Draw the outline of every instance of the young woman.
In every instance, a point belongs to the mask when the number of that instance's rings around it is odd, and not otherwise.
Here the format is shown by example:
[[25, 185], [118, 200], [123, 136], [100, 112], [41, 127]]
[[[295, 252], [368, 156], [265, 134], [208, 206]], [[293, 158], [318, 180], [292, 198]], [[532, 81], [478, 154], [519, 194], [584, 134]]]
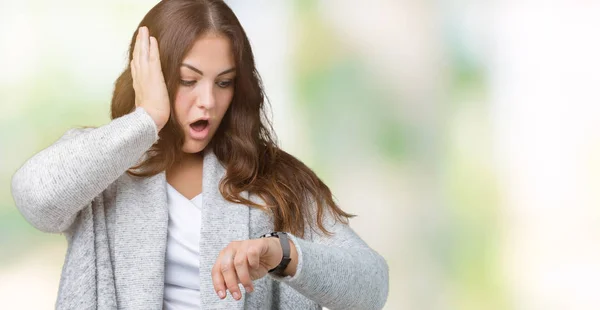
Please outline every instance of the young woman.
[[348, 225], [349, 215], [336, 205], [328, 188], [308, 167], [276, 146], [263, 112], [264, 96], [248, 39], [235, 15], [222, 0], [164, 0], [151, 9], [141, 22], [131, 41], [128, 66], [116, 81], [111, 107], [112, 122], [98, 128], [71, 129], [52, 145], [29, 159], [12, 177], [12, 191], [16, 205], [27, 220], [42, 231], [66, 234], [68, 245], [56, 307], [62, 309], [318, 309], [323, 306], [333, 309], [378, 309], [383, 307], [388, 293], [388, 267], [384, 259], [359, 238]]

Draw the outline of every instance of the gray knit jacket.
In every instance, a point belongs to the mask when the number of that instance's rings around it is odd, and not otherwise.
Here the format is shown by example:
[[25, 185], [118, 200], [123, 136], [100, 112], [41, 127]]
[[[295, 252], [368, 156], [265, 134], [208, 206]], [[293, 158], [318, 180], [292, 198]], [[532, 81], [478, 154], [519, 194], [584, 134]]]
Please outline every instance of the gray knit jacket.
[[[99, 128], [70, 129], [57, 141], [28, 160], [12, 177], [12, 194], [17, 207], [28, 222], [41, 231], [65, 234], [68, 244], [56, 304], [56, 309], [161, 309], [163, 305], [164, 269], [168, 219], [165, 172], [145, 178], [129, 176], [125, 171], [139, 162], [159, 137], [155, 123], [142, 107]], [[385, 259], [369, 247], [348, 225], [333, 221], [330, 215], [326, 217], [325, 226], [335, 235], [329, 236], [307, 229], [304, 238], [290, 235], [298, 254], [297, 272], [292, 278], [269, 275], [254, 281], [255, 291], [243, 294], [238, 302], [229, 295], [222, 301], [214, 291], [211, 278], [211, 269], [220, 251], [232, 241], [252, 239], [273, 230], [273, 218], [259, 209], [226, 201], [219, 192], [218, 185], [226, 170], [213, 153], [206, 150], [203, 173], [203, 194], [200, 248], [200, 309], [343, 309], [382, 309], [388, 294], [388, 267]], [[248, 199], [258, 199], [245, 193]]]

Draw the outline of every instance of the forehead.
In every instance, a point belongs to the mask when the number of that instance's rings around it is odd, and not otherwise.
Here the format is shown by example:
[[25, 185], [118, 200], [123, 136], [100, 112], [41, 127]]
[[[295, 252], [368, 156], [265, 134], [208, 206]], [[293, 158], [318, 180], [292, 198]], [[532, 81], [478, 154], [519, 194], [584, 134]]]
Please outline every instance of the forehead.
[[210, 72], [219, 72], [234, 67], [235, 63], [229, 38], [224, 36], [212, 33], [208, 33], [196, 39], [190, 51], [185, 56], [183, 60], [184, 63], [191, 65], [201, 70], [206, 74]]

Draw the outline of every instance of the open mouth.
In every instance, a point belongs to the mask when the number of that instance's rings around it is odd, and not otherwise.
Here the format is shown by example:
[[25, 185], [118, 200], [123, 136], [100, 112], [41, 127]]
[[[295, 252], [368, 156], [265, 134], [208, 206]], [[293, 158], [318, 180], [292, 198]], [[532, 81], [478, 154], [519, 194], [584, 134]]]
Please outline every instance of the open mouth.
[[208, 125], [208, 120], [199, 120], [191, 124], [192, 129], [199, 132], [205, 129]]

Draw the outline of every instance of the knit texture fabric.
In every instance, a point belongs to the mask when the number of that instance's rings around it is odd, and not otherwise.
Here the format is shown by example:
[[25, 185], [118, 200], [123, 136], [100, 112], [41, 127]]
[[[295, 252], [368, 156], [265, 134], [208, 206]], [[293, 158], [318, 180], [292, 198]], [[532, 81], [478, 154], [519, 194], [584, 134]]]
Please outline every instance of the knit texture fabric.
[[[142, 107], [99, 128], [70, 129], [60, 139], [25, 162], [13, 176], [11, 189], [16, 206], [28, 222], [41, 231], [65, 234], [68, 244], [56, 304], [56, 309], [162, 309], [164, 282], [164, 267], [168, 220], [166, 177], [164, 172], [145, 178], [133, 177], [124, 172], [139, 162], [159, 137], [155, 123]], [[254, 281], [255, 291], [247, 294], [241, 285], [242, 299], [237, 301], [229, 294], [225, 300], [219, 299], [212, 286], [211, 269], [220, 251], [232, 241], [252, 239], [274, 230], [272, 217], [259, 209], [225, 201], [217, 187], [226, 170], [209, 148], [204, 156], [202, 218], [200, 248], [200, 309], [348, 309], [382, 309], [388, 294], [388, 267], [385, 259], [367, 245], [348, 225], [334, 221], [330, 214], [326, 214], [324, 225], [334, 234], [330, 236], [307, 229], [303, 239], [290, 234], [298, 254], [297, 270], [295, 276], [279, 277], [271, 274]], [[243, 193], [254, 202], [263, 203], [259, 198]]]

